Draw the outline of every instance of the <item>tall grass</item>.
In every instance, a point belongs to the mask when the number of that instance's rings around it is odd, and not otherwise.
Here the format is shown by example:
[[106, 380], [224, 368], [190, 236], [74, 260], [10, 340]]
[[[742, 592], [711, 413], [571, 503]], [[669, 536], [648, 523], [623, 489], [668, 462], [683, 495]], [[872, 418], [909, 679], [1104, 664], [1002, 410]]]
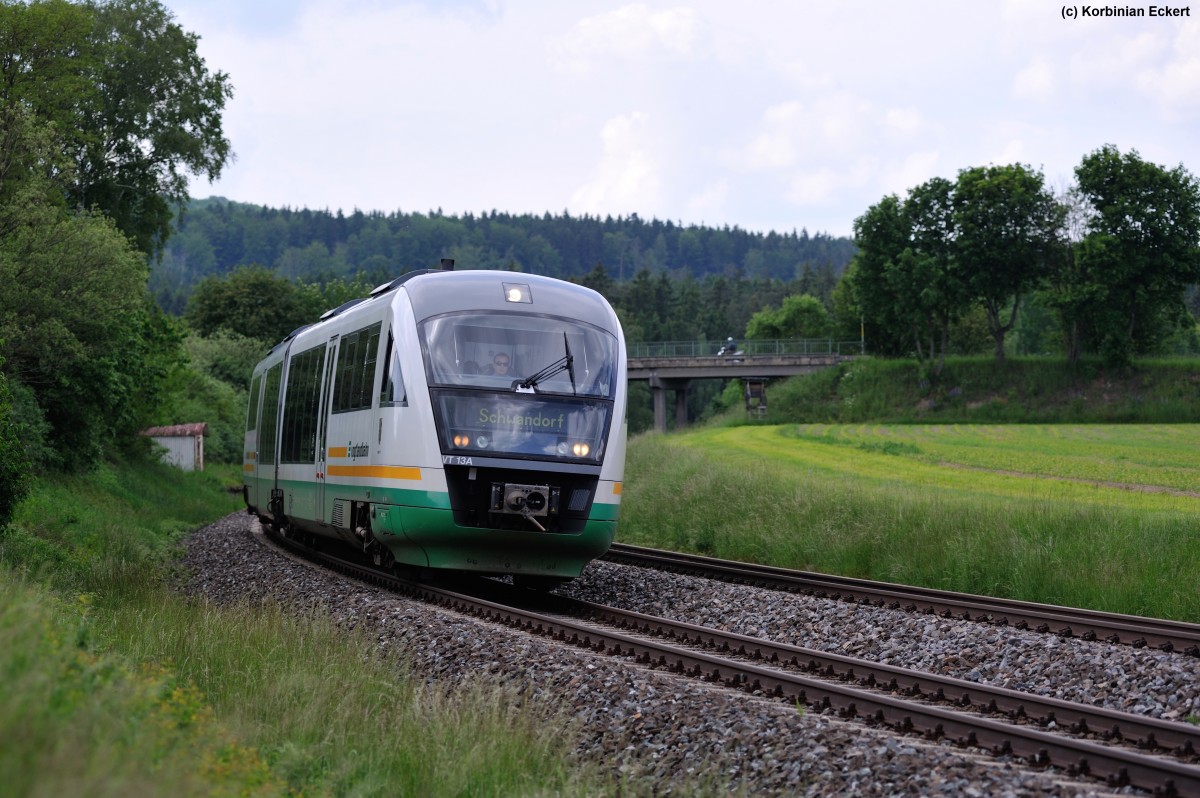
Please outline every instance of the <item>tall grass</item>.
[[450, 686], [428, 685], [397, 658], [382, 657], [367, 637], [339, 629], [320, 611], [299, 618], [270, 604], [219, 608], [180, 597], [170, 588], [174, 546], [187, 530], [225, 515], [239, 504], [213, 473], [185, 475], [156, 463], [109, 463], [94, 474], [41, 481], [0, 536], [0, 779], [5, 796], [516, 795], [589, 795], [639, 792], [571, 756], [578, 732], [560, 709], [481, 678]]
[[581, 790], [569, 756], [578, 732], [555, 705], [531, 703], [509, 687], [471, 678], [453, 687], [426, 684], [395, 657], [381, 657], [369, 636], [338, 628], [320, 611], [299, 618], [273, 604], [221, 608], [175, 600], [163, 601], [155, 592], [132, 589], [118, 599], [126, 606], [103, 630], [111, 644], [133, 658], [170, 662], [173, 672], [196, 687], [219, 718], [243, 740], [252, 742], [275, 776], [293, 790], [328, 792], [334, 795], [529, 795], [544, 791], [569, 794]]
[[834, 446], [783, 434], [787, 428], [742, 427], [668, 436], [653, 434], [631, 440], [620, 535], [621, 541], [775, 565], [1007, 597], [1200, 622], [1200, 591], [1194, 575], [1200, 571], [1200, 498], [1139, 492], [1076, 482], [971, 471], [923, 461], [912, 451], [885, 447], [887, 427], [880, 427], [879, 450]]

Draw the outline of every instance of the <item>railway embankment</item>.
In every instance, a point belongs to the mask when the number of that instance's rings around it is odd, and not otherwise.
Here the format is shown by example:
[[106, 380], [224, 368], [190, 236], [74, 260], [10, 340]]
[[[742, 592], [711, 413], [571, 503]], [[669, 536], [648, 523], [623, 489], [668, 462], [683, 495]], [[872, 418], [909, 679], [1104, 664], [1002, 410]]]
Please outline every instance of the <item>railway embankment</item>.
[[773, 422], [884, 423], [1200, 423], [1200, 358], [1144, 360], [1125, 368], [1107, 367], [1097, 360], [1072, 365], [1059, 358], [1011, 358], [999, 364], [991, 357], [949, 357], [939, 375], [931, 378], [915, 361], [862, 358], [810, 375], [794, 378], [769, 386], [769, 421]]

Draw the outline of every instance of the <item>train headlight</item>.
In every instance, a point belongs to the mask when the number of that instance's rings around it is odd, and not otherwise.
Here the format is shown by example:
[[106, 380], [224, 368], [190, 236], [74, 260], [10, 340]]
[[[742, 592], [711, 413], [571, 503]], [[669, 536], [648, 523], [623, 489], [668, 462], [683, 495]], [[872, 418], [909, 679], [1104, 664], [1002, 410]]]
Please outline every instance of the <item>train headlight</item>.
[[572, 448], [573, 454], [577, 457], [586, 457], [590, 452], [590, 446], [586, 443], [581, 442], [575, 443]]
[[529, 285], [525, 284], [509, 283], [502, 283], [504, 292], [505, 300], [512, 303], [532, 303], [532, 298]]
[[454, 445], [459, 448], [467, 448], [470, 444], [470, 439], [468, 435], [462, 434], [456, 434], [453, 438]]
[[567, 456], [570, 452], [570, 445], [565, 441], [560, 441], [557, 445], [557, 451], [558, 455], [563, 457]]
[[481, 449], [487, 448], [490, 442], [489, 438], [485, 436], [481, 435], [476, 439], [476, 446]]

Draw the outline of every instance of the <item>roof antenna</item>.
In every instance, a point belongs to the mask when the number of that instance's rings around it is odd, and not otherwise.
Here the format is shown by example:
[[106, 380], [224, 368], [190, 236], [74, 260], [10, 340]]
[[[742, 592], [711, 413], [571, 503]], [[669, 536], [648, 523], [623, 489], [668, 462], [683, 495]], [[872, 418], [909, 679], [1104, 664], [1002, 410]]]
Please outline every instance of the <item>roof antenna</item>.
[[443, 271], [453, 271], [455, 262], [453, 258], [440, 258], [440, 269]]

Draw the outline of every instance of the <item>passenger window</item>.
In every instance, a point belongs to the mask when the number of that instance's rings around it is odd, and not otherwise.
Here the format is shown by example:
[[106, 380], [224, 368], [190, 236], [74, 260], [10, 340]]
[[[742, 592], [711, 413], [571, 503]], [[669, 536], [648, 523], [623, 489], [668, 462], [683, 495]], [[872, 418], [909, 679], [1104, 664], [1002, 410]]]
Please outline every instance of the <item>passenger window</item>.
[[376, 359], [381, 323], [377, 323], [344, 336], [341, 343], [332, 409], [335, 413], [370, 408], [371, 398], [376, 368]]
[[407, 399], [399, 357], [399, 353], [394, 345], [394, 341], [391, 331], [389, 330], [384, 360], [385, 368], [381, 384], [380, 405], [407, 405]]
[[248, 403], [248, 408], [246, 430], [248, 432], [255, 431], [257, 427], [259, 408], [259, 400], [263, 378], [261, 374], [252, 379], [251, 390]]

